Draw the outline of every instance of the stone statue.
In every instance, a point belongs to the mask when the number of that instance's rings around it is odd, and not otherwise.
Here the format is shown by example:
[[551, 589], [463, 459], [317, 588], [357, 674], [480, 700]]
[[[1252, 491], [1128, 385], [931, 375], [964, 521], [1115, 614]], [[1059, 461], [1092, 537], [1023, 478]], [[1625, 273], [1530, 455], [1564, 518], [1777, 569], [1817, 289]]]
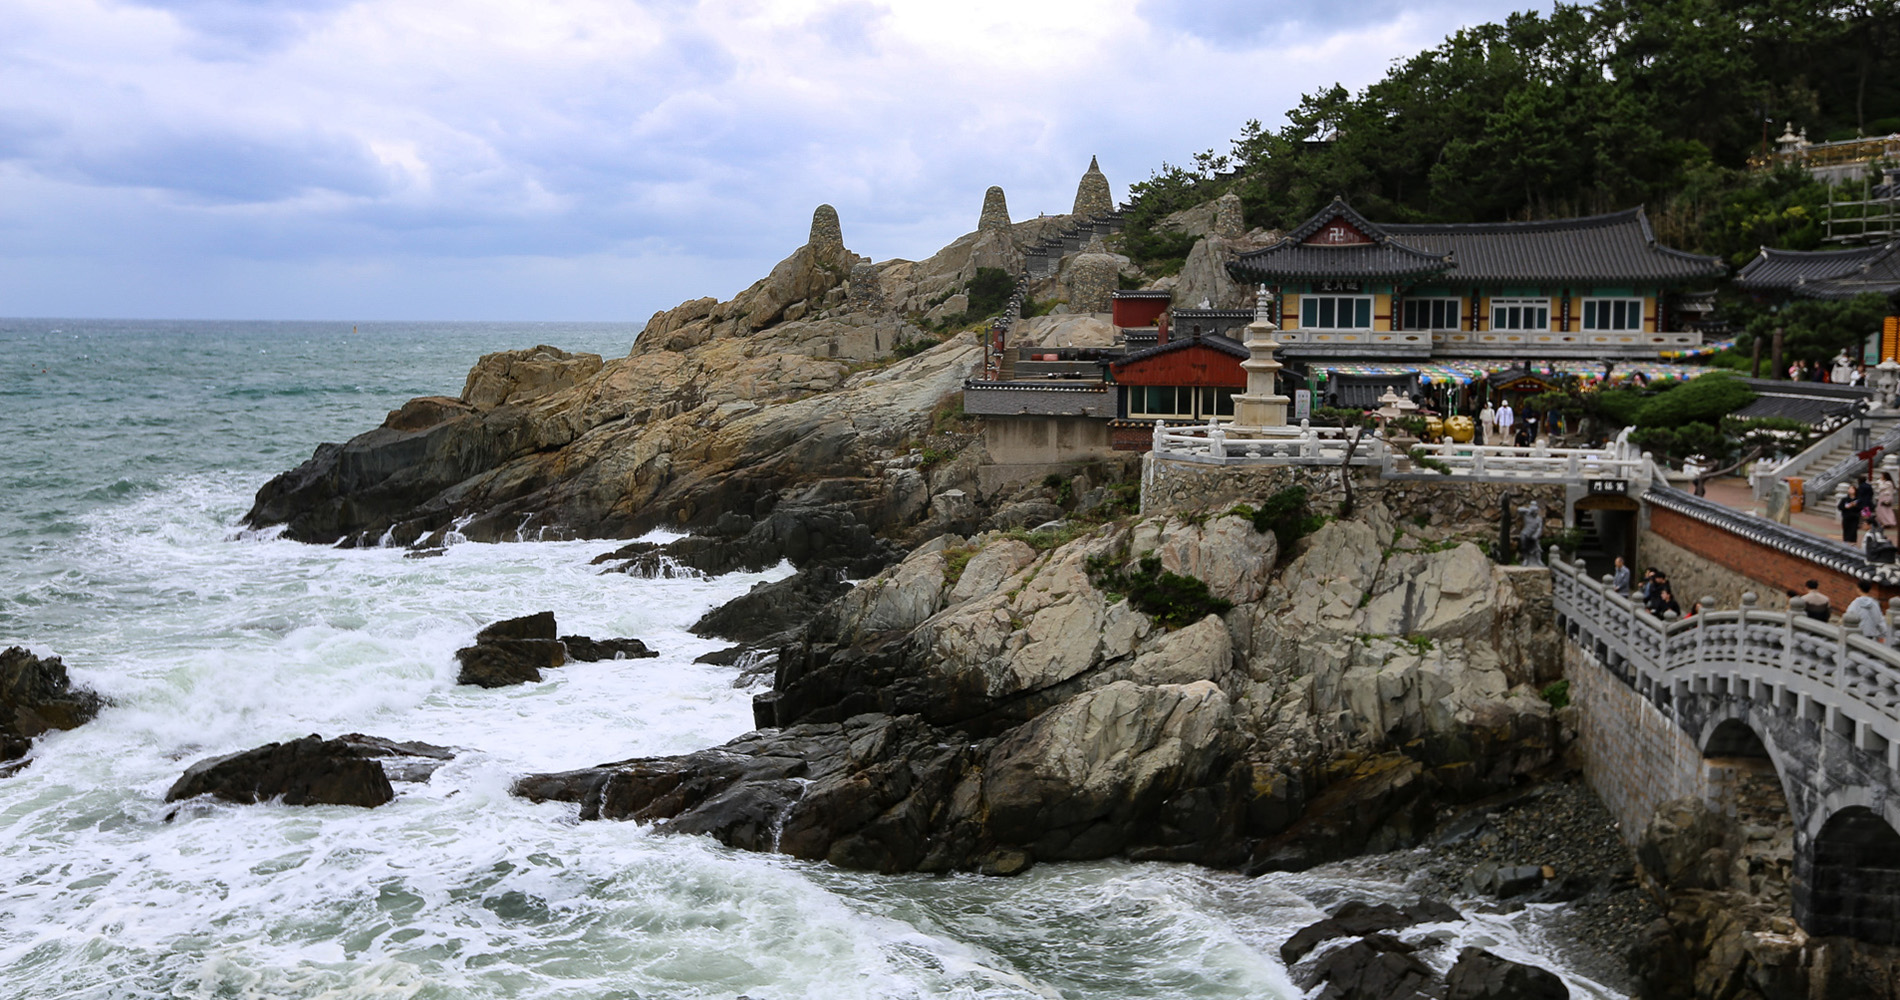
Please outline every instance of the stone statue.
[[1878, 400], [1883, 408], [1892, 409], [1900, 398], [1900, 366], [1896, 366], [1890, 361], [1883, 361], [1876, 369], [1874, 386]]
[[1518, 543], [1522, 564], [1528, 566], [1544, 566], [1540, 543], [1545, 517], [1541, 502], [1534, 500], [1518, 509], [1523, 518]]

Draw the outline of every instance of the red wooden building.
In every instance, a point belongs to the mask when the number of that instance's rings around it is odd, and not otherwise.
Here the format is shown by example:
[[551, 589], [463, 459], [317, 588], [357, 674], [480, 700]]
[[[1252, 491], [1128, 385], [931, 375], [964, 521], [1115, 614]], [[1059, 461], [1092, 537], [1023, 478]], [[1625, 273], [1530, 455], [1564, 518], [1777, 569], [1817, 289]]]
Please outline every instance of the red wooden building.
[[1156, 419], [1178, 424], [1205, 423], [1210, 419], [1230, 421], [1234, 413], [1233, 395], [1246, 390], [1247, 378], [1240, 364], [1250, 356], [1245, 346], [1220, 335], [1174, 339], [1168, 343], [1126, 355], [1108, 366], [1110, 379], [1118, 388], [1117, 417], [1110, 424], [1111, 444], [1117, 450], [1147, 451]]
[[1112, 293], [1111, 302], [1112, 324], [1120, 330], [1156, 327], [1160, 318], [1171, 305], [1171, 291], [1133, 290], [1119, 290]]

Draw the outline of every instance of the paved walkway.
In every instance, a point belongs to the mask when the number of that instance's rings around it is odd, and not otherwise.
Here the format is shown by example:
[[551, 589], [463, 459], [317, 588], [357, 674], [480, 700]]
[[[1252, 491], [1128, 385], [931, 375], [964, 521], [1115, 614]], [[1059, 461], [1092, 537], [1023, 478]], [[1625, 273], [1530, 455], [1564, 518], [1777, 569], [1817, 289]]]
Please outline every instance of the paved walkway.
[[[1705, 499], [1742, 512], [1751, 513], [1761, 511], [1762, 505], [1755, 499], [1748, 480], [1738, 477], [1724, 477], [1707, 483]], [[1818, 510], [1812, 508], [1790, 515], [1790, 526], [1837, 542], [1841, 541], [1839, 515], [1833, 507], [1833, 498], [1829, 496]], [[1690, 484], [1682, 483], [1679, 488], [1690, 489]]]

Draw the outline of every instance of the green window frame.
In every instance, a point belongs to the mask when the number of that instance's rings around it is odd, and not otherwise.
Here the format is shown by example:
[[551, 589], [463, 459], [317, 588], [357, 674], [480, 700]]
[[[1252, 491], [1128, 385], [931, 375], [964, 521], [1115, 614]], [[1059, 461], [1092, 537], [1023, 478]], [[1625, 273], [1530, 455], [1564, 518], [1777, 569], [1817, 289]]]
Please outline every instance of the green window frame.
[[1372, 296], [1303, 295], [1301, 299], [1301, 328], [1325, 330], [1372, 330]]

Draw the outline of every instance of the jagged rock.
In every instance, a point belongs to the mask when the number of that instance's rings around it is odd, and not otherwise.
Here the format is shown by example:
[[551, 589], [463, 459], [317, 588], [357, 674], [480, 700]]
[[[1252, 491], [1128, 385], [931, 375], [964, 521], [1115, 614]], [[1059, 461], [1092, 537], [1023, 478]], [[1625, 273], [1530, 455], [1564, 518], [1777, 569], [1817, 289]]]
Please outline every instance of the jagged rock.
[[1460, 952], [1458, 960], [1446, 976], [1445, 1000], [1568, 1000], [1571, 993], [1560, 977], [1546, 970], [1504, 959], [1480, 948], [1468, 947]]
[[558, 640], [495, 639], [457, 650], [456, 655], [460, 668], [457, 683], [492, 688], [524, 683], [539, 682], [542, 678], [541, 669], [560, 667], [566, 662], [565, 649]]
[[1431, 968], [1414, 955], [1414, 947], [1386, 934], [1371, 934], [1358, 941], [1327, 953], [1316, 962], [1308, 987], [1322, 983], [1327, 987], [1317, 995], [1327, 1000], [1408, 1000], [1429, 995], [1436, 978]]
[[948, 597], [948, 603], [953, 605], [993, 594], [1006, 581], [1031, 564], [1037, 557], [1036, 551], [1025, 542], [1005, 538], [987, 543], [969, 558]]
[[[483, 356], [469, 373], [460, 400], [478, 411], [510, 404], [523, 404], [575, 386], [598, 374], [603, 366], [601, 356], [593, 354], [573, 354], [545, 344], [530, 349], [498, 352]], [[411, 408], [406, 406], [396, 414], [406, 414]], [[384, 426], [393, 426], [393, 416]]]
[[853, 589], [835, 569], [820, 568], [800, 571], [783, 580], [757, 584], [747, 593], [705, 614], [689, 630], [696, 635], [743, 643], [756, 643], [810, 621], [829, 603]]
[[457, 683], [491, 688], [540, 681], [542, 668], [560, 667], [567, 661], [567, 652], [562, 642], [555, 638], [557, 629], [553, 612], [542, 612], [494, 623], [477, 632], [475, 644], [458, 650], [455, 655], [461, 667]]
[[484, 627], [477, 632], [476, 643], [498, 640], [554, 640], [558, 629], [553, 611], [545, 611], [521, 617], [499, 621]]
[[1117, 346], [1121, 336], [1111, 322], [1096, 315], [1055, 314], [1035, 317], [1021, 322], [1012, 332], [1012, 342], [1021, 347], [1063, 347], [1108, 348]]
[[1730, 826], [1698, 797], [1685, 797], [1666, 802], [1659, 806], [1644, 830], [1636, 850], [1637, 860], [1646, 875], [1670, 891], [1727, 888], [1729, 863]]
[[72, 686], [60, 657], [39, 658], [23, 647], [16, 646], [0, 651], [0, 761], [17, 760], [29, 751], [32, 739], [50, 730], [72, 729], [92, 719], [105, 703], [96, 693]]
[[1204, 580], [1213, 594], [1238, 604], [1257, 602], [1264, 595], [1279, 556], [1275, 535], [1255, 530], [1250, 520], [1236, 515], [1225, 515], [1196, 522], [1177, 519], [1143, 521], [1134, 531], [1129, 550], [1138, 554], [1152, 551], [1160, 557], [1163, 569]]
[[1079, 698], [1005, 741], [960, 739], [913, 716], [858, 715], [839, 723], [805, 725], [742, 737], [720, 748], [679, 757], [630, 760], [572, 772], [523, 777], [514, 792], [530, 799], [578, 802], [583, 819], [632, 819], [672, 832], [709, 834], [729, 845], [824, 860], [845, 867], [888, 871], [970, 869], [1019, 870], [1033, 860], [1098, 858], [1133, 849], [1158, 857], [1201, 858], [1219, 838], [1234, 745], [1223, 725], [1226, 697], [1210, 685], [1144, 688], [1124, 683]]
[[592, 662], [608, 660], [650, 658], [657, 657], [660, 653], [651, 649], [642, 640], [631, 638], [614, 638], [598, 640], [579, 635], [561, 636], [560, 641], [565, 647], [568, 658], [575, 661]]
[[1436, 923], [1460, 920], [1463, 916], [1458, 910], [1438, 900], [1423, 898], [1403, 908], [1387, 904], [1370, 904], [1356, 900], [1341, 903], [1325, 918], [1298, 930], [1280, 949], [1282, 960], [1291, 967], [1323, 942], [1341, 937], [1359, 936], [1411, 927], [1423, 923]]
[[190, 766], [166, 794], [165, 801], [171, 802], [207, 794], [231, 802], [249, 804], [281, 797], [286, 805], [348, 805], [375, 807], [394, 798], [386, 765], [400, 769], [402, 780], [421, 780], [455, 754], [448, 749], [420, 743], [402, 743], [354, 733], [328, 741], [314, 734], [287, 743], [271, 743], [248, 751], [206, 759]]

